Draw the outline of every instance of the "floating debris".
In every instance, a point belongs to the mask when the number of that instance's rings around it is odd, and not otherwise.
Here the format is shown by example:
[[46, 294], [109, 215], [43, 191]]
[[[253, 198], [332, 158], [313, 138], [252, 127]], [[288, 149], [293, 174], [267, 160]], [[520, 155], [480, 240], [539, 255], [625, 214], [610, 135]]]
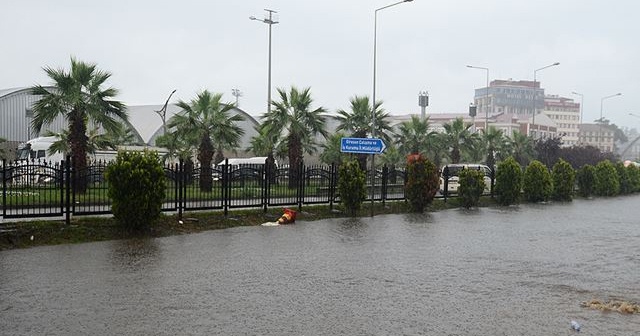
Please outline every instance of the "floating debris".
[[588, 308], [601, 310], [606, 311], [616, 311], [622, 313], [629, 314], [640, 313], [640, 306], [636, 303], [625, 301], [617, 300], [613, 300], [605, 302], [595, 299], [582, 303], [581, 306]]
[[575, 331], [579, 332], [581, 328], [581, 325], [576, 321], [572, 320], [571, 323], [571, 329], [575, 330]]

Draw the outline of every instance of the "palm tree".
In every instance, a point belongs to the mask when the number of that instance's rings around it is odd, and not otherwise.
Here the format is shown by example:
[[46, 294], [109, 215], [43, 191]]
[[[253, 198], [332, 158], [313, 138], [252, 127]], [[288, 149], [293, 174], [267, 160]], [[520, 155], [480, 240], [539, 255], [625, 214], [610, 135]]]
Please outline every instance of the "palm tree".
[[45, 67], [44, 70], [53, 82], [53, 89], [48, 89], [40, 85], [32, 86], [32, 94], [41, 96], [41, 99], [34, 103], [33, 108], [34, 115], [31, 126], [35, 133], [39, 134], [43, 127], [52, 123], [58, 116], [62, 116], [68, 123], [69, 136], [68, 138], [73, 167], [79, 173], [75, 185], [77, 191], [84, 192], [86, 188], [87, 182], [83, 175], [86, 170], [88, 144], [87, 125], [89, 121], [98, 126], [102, 126], [107, 131], [116, 129], [121, 121], [127, 121], [128, 117], [124, 103], [111, 99], [118, 94], [118, 90], [114, 88], [103, 88], [104, 84], [112, 75], [108, 72], [98, 70], [96, 64], [87, 63], [79, 61], [72, 57], [70, 71]]
[[463, 152], [468, 150], [472, 147], [476, 137], [470, 131], [472, 124], [465, 124], [462, 118], [457, 118], [450, 123], [445, 123], [443, 126], [445, 130], [441, 135], [446, 143], [448, 143], [449, 151], [449, 157], [452, 163], [459, 163]]
[[410, 121], [406, 121], [400, 124], [399, 128], [399, 132], [396, 136], [396, 143], [398, 146], [399, 150], [402, 155], [417, 154], [424, 152], [434, 136], [435, 132], [429, 130], [429, 118], [422, 120], [417, 116], [413, 115]]
[[[94, 154], [96, 150], [102, 150], [106, 149], [117, 150], [117, 144], [113, 141], [113, 137], [107, 134], [103, 133], [102, 134], [98, 128], [92, 128], [87, 135], [87, 154]], [[58, 153], [66, 154], [70, 153], [71, 149], [69, 145], [69, 140], [70, 134], [69, 130], [64, 130], [58, 133], [49, 131], [45, 133], [45, 136], [52, 136], [58, 139], [52, 143], [48, 150], [48, 154], [51, 155]]]
[[[368, 96], [354, 96], [350, 101], [350, 111], [340, 110], [337, 111], [338, 116], [335, 118], [340, 122], [336, 131], [343, 131], [352, 137], [359, 138], [363, 138], [367, 137], [367, 133], [371, 133], [372, 117], [372, 108]], [[390, 124], [388, 114], [381, 108], [382, 100], [375, 103], [375, 136], [382, 139], [386, 143], [391, 143], [391, 134], [393, 134], [393, 129]], [[359, 154], [358, 157], [359, 164], [361, 169], [366, 170], [366, 166], [367, 154]]]
[[512, 138], [509, 144], [510, 150], [513, 156], [519, 164], [523, 167], [527, 166], [531, 160], [535, 155], [534, 142], [533, 138], [517, 131], [515, 129], [512, 134]]
[[332, 164], [334, 163], [338, 165], [342, 163], [346, 156], [346, 155], [341, 152], [341, 140], [346, 134], [339, 132], [338, 133], [331, 135], [323, 145], [323, 150], [320, 156], [320, 161], [326, 164]]
[[176, 104], [184, 111], [173, 116], [166, 126], [170, 128], [175, 128], [177, 135], [193, 142], [197, 145], [198, 149], [197, 157], [201, 167], [199, 185], [201, 190], [208, 192], [212, 190], [212, 161], [215, 152], [221, 153], [223, 149], [230, 147], [237, 147], [240, 137], [244, 134], [244, 130], [236, 124], [244, 118], [238, 114], [230, 116], [228, 112], [234, 108], [233, 103], [222, 103], [222, 94], [214, 93], [204, 90], [188, 103], [181, 100]]
[[255, 156], [266, 156], [267, 174], [269, 174], [269, 182], [275, 182], [275, 175], [274, 173], [277, 168], [274, 155], [276, 155], [280, 158], [285, 157], [287, 154], [281, 155], [286, 149], [282, 144], [282, 142], [278, 142], [278, 132], [274, 132], [263, 124], [255, 128], [258, 133], [250, 140], [250, 144], [246, 151], [252, 151]]
[[277, 89], [280, 96], [280, 101], [273, 101], [272, 104], [274, 108], [262, 117], [264, 126], [270, 129], [282, 139], [286, 142], [288, 148], [289, 168], [290, 175], [289, 182], [289, 187], [293, 187], [297, 186], [300, 172], [298, 168], [302, 161], [304, 152], [314, 153], [317, 148], [315, 137], [319, 134], [326, 138], [328, 134], [325, 128], [326, 122], [326, 110], [322, 107], [311, 110], [312, 100], [309, 87], [299, 91], [296, 87], [291, 87], [289, 94], [283, 89]]
[[496, 163], [496, 153], [499, 153], [503, 151], [507, 145], [507, 140], [504, 135], [503, 131], [492, 126], [491, 126], [486, 130], [482, 129], [481, 141], [484, 146], [484, 151], [486, 156], [485, 163], [488, 166], [493, 170]]

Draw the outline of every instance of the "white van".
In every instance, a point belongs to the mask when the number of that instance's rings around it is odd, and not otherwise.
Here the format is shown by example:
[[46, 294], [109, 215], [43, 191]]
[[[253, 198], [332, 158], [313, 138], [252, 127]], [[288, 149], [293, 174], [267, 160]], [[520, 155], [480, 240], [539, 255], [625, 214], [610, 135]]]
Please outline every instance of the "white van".
[[460, 164], [449, 164], [444, 166], [441, 171], [440, 180], [440, 193], [444, 195], [444, 188], [445, 184], [444, 177], [448, 176], [447, 190], [448, 194], [454, 194], [458, 192], [459, 183], [459, 179], [458, 174], [463, 169], [470, 169], [482, 171], [484, 175], [485, 193], [490, 192], [491, 186], [491, 170], [487, 165], [479, 164], [462, 163]]

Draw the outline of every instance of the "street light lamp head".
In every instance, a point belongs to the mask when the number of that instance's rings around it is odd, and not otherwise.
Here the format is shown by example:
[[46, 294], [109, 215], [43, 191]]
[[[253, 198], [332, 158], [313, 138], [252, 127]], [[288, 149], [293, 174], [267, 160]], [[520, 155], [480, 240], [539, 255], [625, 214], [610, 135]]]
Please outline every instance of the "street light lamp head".
[[250, 16], [249, 19], [252, 20], [256, 20], [258, 19], [254, 16]]
[[555, 66], [560, 65], [560, 62], [555, 62], [553, 65]]
[[414, 0], [404, 0], [404, 2], [411, 2]]

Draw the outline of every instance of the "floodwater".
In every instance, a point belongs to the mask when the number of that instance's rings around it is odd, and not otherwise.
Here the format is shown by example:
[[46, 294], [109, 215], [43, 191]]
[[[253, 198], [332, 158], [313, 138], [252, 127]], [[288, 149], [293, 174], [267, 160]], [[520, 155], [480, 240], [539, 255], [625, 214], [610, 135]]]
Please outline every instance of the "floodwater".
[[584, 335], [639, 335], [640, 316], [581, 308], [582, 301], [620, 299], [640, 303], [640, 195], [605, 199], [579, 200], [566, 204], [522, 205], [505, 208], [458, 209], [420, 215], [390, 215], [352, 219], [333, 219], [275, 227], [244, 227], [157, 239], [116, 241], [45, 247], [0, 252], [0, 335], [571, 335], [570, 321], [579, 321]]

